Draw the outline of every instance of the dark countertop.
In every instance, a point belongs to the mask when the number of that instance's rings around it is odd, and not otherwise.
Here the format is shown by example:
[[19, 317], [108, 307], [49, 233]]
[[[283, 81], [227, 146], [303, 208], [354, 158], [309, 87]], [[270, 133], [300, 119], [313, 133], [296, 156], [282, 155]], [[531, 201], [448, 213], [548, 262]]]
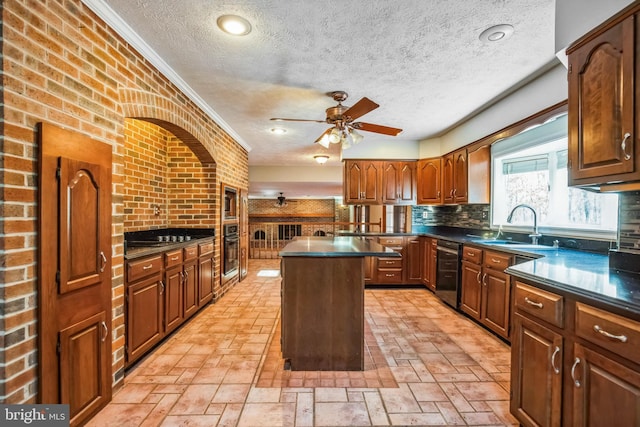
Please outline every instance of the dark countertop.
[[153, 255], [189, 246], [195, 244], [208, 242], [213, 240], [214, 236], [209, 236], [207, 237], [193, 238], [189, 241], [179, 242], [149, 242], [150, 246], [128, 247], [124, 255], [124, 260], [131, 260]]
[[286, 245], [280, 252], [280, 256], [327, 257], [355, 257], [374, 256], [401, 257], [401, 254], [374, 242], [368, 241], [359, 237], [351, 236], [321, 237], [303, 237], [299, 236]]

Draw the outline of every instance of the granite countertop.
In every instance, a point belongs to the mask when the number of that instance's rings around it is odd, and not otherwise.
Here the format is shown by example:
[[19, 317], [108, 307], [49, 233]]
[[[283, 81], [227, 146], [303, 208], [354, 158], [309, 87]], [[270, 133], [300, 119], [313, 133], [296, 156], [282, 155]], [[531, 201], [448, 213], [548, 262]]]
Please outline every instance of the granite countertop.
[[299, 236], [286, 245], [280, 252], [280, 256], [327, 257], [357, 257], [372, 256], [401, 257], [401, 254], [374, 242], [368, 241], [360, 237], [339, 236], [333, 237], [301, 237]]
[[127, 248], [124, 255], [124, 260], [131, 260], [161, 253], [189, 246], [195, 244], [202, 243], [213, 240], [215, 236], [207, 236], [205, 237], [192, 238], [191, 240], [182, 242], [150, 242], [150, 246], [143, 246]]

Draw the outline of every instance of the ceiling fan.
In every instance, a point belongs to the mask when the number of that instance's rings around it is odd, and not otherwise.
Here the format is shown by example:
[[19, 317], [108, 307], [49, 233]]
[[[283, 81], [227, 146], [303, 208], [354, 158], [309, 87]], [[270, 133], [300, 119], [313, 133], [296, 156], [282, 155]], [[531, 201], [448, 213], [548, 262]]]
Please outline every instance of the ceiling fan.
[[355, 122], [353, 121], [379, 107], [379, 105], [369, 99], [364, 97], [351, 107], [346, 106], [341, 104], [349, 97], [347, 93], [343, 91], [335, 91], [328, 94], [338, 103], [337, 105], [326, 109], [326, 120], [320, 120], [301, 119], [281, 118], [272, 118], [273, 121], [288, 121], [307, 122], [328, 123], [334, 126], [326, 130], [315, 142], [328, 149], [330, 143], [342, 143], [342, 148], [347, 149], [353, 144], [358, 144], [364, 137], [356, 131], [360, 130], [394, 136], [400, 133], [402, 129], [395, 128], [374, 124], [362, 122]]

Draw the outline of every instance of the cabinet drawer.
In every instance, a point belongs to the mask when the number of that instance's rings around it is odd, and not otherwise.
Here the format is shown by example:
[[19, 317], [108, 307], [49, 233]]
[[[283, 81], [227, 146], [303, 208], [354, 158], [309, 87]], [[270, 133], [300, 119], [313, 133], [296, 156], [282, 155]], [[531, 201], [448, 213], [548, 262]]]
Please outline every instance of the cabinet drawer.
[[182, 251], [182, 249], [178, 249], [173, 251], [167, 252], [164, 255], [164, 260], [165, 268], [167, 268], [178, 265], [182, 264], [183, 260]]
[[206, 243], [202, 243], [198, 244], [199, 256], [209, 255], [207, 254], [213, 253], [214, 246], [213, 242], [210, 242]]
[[512, 255], [496, 252], [488, 251], [484, 251], [484, 261], [483, 265], [488, 268], [490, 268], [502, 271], [511, 265]]
[[640, 323], [581, 303], [576, 303], [576, 335], [602, 347], [618, 354], [636, 363], [640, 363]]
[[402, 268], [402, 258], [383, 258], [379, 257], [377, 263], [377, 267], [381, 269], [384, 268]]
[[198, 254], [198, 249], [197, 245], [193, 245], [188, 247], [183, 248], [183, 260], [185, 261], [197, 258]]
[[483, 250], [481, 249], [464, 246], [463, 247], [463, 251], [462, 255], [463, 259], [472, 262], [476, 264], [481, 264], [482, 260]]
[[379, 244], [386, 246], [399, 246], [399, 247], [403, 246], [403, 237], [401, 236], [396, 236], [394, 237], [379, 237]]
[[564, 325], [564, 302], [563, 297], [525, 284], [520, 282], [516, 282], [514, 298], [514, 306], [519, 310], [527, 313], [532, 316], [562, 328]]
[[403, 283], [402, 274], [402, 270], [393, 269], [377, 269], [377, 279], [376, 283]]
[[162, 259], [160, 255], [155, 256], [142, 259], [130, 261], [127, 262], [127, 282], [130, 283], [144, 277], [160, 272], [162, 267]]

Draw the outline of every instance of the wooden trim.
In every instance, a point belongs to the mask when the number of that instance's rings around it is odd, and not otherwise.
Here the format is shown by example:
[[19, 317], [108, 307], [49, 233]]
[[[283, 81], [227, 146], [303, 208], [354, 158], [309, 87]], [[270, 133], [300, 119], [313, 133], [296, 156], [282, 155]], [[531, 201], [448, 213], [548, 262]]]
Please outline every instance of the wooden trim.
[[302, 213], [301, 213], [299, 214], [249, 214], [249, 218], [308, 218], [332, 218], [335, 216], [333, 213], [329, 214]]

